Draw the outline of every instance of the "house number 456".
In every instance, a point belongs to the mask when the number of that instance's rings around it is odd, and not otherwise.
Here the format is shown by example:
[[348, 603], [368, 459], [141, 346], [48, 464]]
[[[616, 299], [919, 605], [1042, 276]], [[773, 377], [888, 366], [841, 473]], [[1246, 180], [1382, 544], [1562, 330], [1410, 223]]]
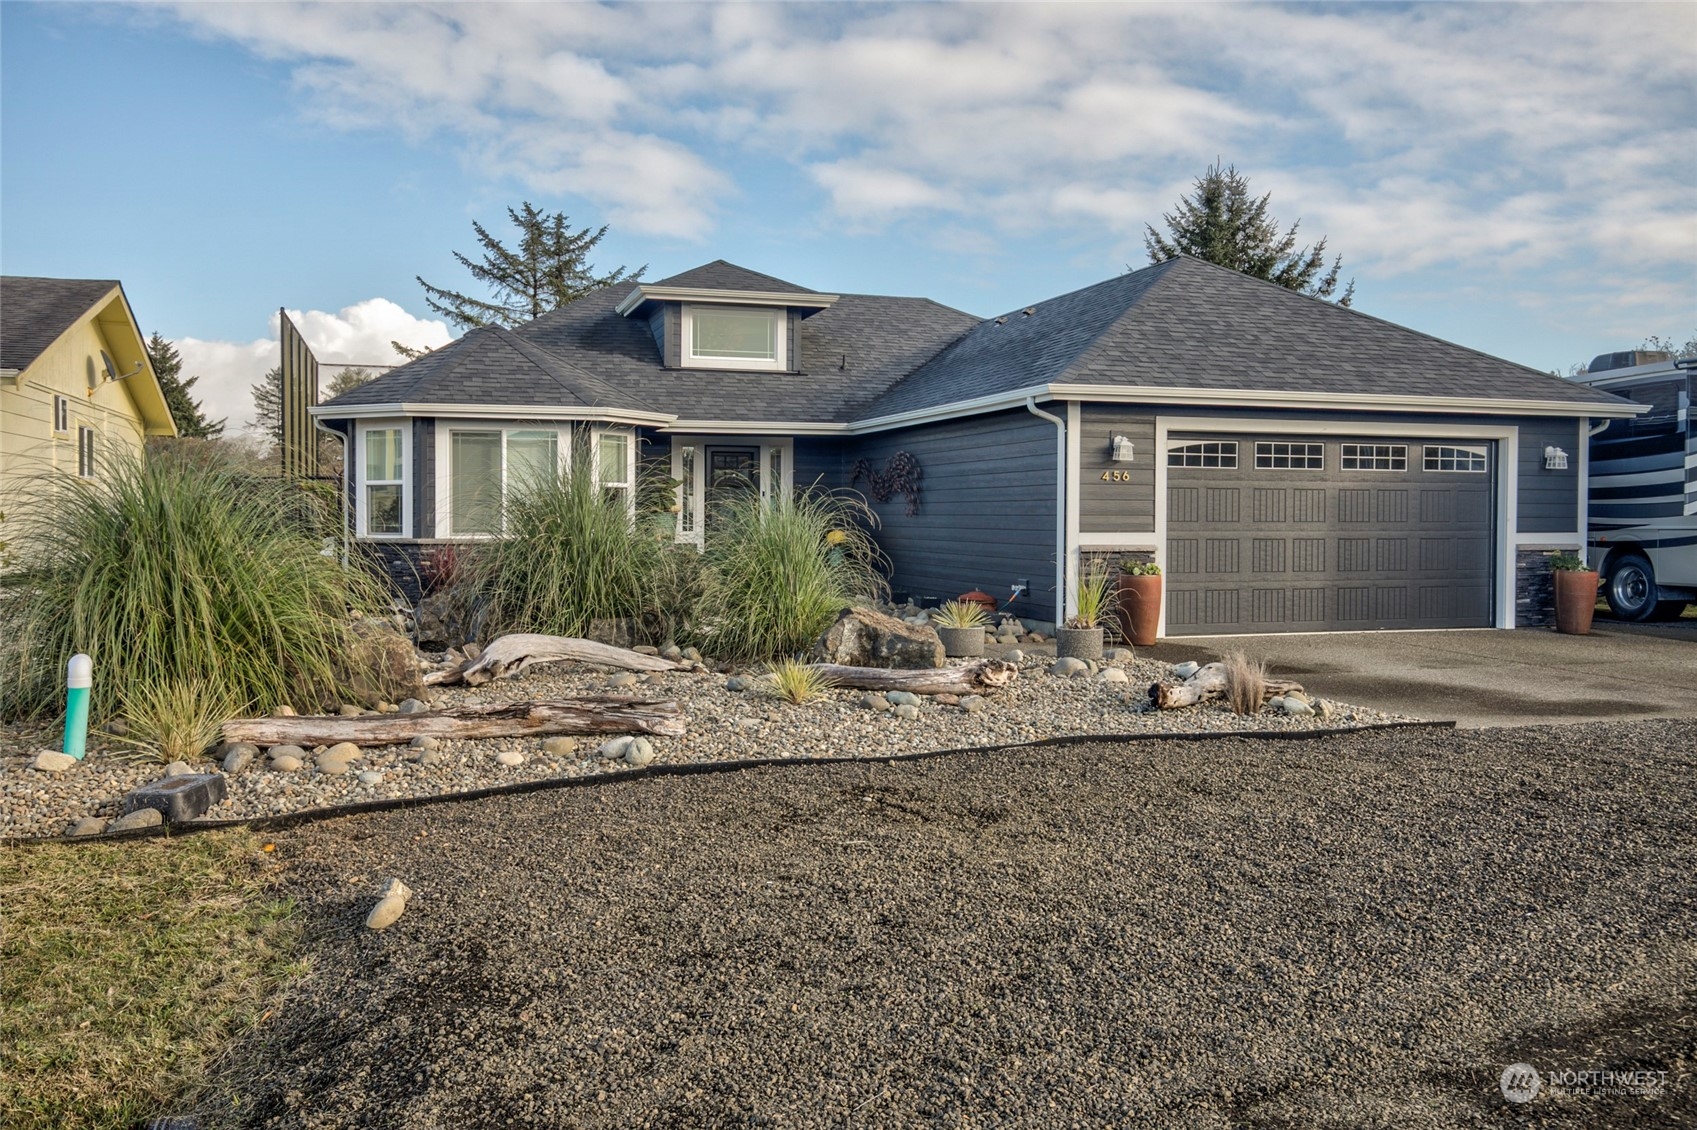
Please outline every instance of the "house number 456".
[[1104, 471], [1101, 475], [1101, 481], [1108, 482], [1123, 482], [1128, 483], [1132, 481], [1132, 473], [1128, 470], [1123, 470], [1116, 469]]

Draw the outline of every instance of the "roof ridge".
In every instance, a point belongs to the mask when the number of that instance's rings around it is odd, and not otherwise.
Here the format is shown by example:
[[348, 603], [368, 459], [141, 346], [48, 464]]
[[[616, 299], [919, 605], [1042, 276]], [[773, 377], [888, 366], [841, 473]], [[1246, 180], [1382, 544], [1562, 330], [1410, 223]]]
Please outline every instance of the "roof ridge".
[[[603, 400], [607, 405], [622, 400], [626, 406], [651, 411], [651, 407], [607, 381], [558, 355], [539, 343], [530, 341], [505, 327], [495, 327], [500, 331], [501, 338], [541, 369], [562, 388], [588, 407], [598, 407]], [[583, 389], [573, 387], [558, 370], [564, 370], [590, 386], [595, 398], [586, 397]]]

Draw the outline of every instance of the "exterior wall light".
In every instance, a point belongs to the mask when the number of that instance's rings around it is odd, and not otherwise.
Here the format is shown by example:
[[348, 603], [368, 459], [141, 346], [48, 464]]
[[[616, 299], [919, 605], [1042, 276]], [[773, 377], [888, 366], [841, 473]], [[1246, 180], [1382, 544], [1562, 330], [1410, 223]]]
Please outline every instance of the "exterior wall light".
[[1129, 463], [1134, 461], [1134, 443], [1124, 435], [1116, 435], [1112, 438], [1111, 447], [1111, 455], [1112, 461]]
[[1548, 470], [1567, 470], [1569, 465], [1567, 451], [1552, 445], [1544, 447], [1544, 467]]

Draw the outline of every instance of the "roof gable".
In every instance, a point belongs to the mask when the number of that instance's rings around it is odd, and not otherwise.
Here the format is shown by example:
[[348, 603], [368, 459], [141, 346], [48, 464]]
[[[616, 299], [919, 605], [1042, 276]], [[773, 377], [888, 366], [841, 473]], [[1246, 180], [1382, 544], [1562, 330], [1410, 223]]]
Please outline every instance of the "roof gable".
[[649, 285], [668, 287], [790, 294], [811, 294], [817, 292], [759, 272], [719, 259], [655, 282]]
[[93, 280], [14, 276], [0, 277], [0, 368], [22, 370], [31, 364], [66, 331], [121, 284], [116, 280]]

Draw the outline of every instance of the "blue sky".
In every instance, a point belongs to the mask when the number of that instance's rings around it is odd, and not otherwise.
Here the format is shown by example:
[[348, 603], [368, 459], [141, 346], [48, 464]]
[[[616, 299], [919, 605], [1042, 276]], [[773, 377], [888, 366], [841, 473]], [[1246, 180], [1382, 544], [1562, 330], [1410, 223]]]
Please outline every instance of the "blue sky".
[[0, 3], [0, 267], [5, 273], [122, 278], [144, 329], [178, 340], [213, 414], [246, 419], [247, 385], [274, 361], [276, 308], [295, 310], [322, 360], [388, 361], [391, 337], [426, 346], [448, 340], [413, 279], [467, 287], [450, 251], [474, 251], [471, 219], [501, 231], [505, 207], [524, 199], [611, 231], [597, 258], [602, 266], [648, 264], [653, 278], [721, 257], [821, 290], [923, 295], [988, 316], [1143, 265], [1142, 234], [1217, 156], [1245, 171], [1280, 220], [1342, 253], [1361, 310], [1542, 369], [1561, 368], [1656, 334], [1687, 339], [1697, 328], [1697, 4], [1138, 5], [92, 5]]

